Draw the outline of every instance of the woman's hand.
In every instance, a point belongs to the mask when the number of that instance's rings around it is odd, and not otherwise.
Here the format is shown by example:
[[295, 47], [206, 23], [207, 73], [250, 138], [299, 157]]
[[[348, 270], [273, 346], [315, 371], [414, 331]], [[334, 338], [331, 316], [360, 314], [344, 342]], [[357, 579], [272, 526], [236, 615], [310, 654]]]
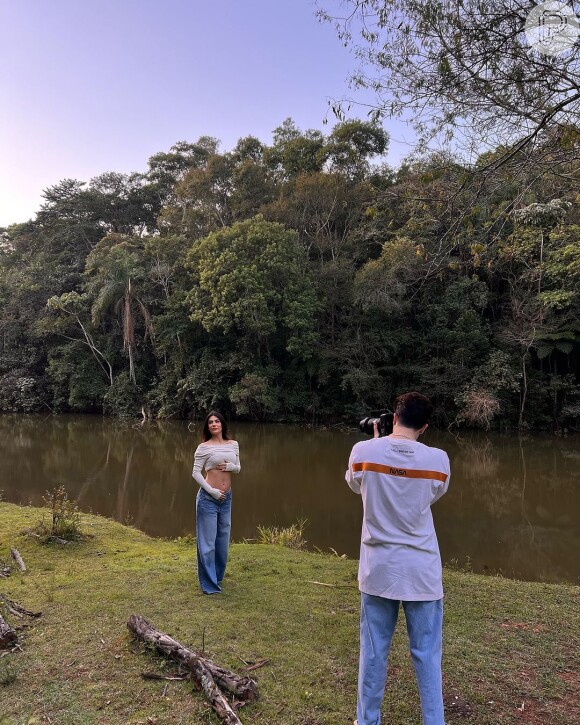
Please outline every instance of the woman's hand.
[[227, 462], [223, 461], [225, 462], [218, 464], [217, 469], [218, 470], [223, 471], [227, 471]]
[[378, 426], [378, 424], [376, 421], [373, 425], [374, 431], [374, 433], [373, 437], [376, 438], [380, 437]]
[[218, 489], [212, 487], [210, 495], [216, 500], [219, 501], [224, 501], [226, 497], [226, 493]]

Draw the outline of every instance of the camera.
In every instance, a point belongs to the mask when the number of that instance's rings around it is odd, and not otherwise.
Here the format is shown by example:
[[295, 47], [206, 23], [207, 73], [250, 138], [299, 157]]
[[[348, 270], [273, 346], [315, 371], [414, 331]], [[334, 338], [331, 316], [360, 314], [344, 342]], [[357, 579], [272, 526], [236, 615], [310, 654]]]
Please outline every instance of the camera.
[[381, 437], [388, 435], [393, 431], [393, 413], [383, 413], [377, 418], [367, 417], [360, 421], [359, 425], [360, 431], [370, 436], [374, 436], [374, 424], [377, 423], [379, 435]]

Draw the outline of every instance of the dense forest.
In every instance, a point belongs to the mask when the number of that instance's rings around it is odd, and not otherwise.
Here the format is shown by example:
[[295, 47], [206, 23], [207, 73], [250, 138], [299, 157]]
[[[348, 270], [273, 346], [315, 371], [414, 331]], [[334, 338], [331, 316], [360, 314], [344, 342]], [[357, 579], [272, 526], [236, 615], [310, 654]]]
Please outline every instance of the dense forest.
[[[46, 190], [36, 219], [0, 230], [0, 409], [4, 411], [88, 412], [149, 417], [195, 417], [214, 407], [240, 419], [307, 422], [356, 421], [361, 414], [384, 409], [398, 392], [417, 388], [434, 399], [438, 425], [507, 426], [577, 431], [580, 409], [580, 219], [576, 186], [577, 161], [553, 161], [550, 174], [514, 173], [508, 164], [474, 182], [472, 171], [448, 154], [432, 153], [394, 170], [383, 163], [389, 142], [383, 128], [371, 122], [342, 120], [327, 133], [299, 130], [289, 118], [274, 132], [271, 146], [253, 137], [241, 138], [233, 150], [221, 153], [217, 139], [204, 136], [194, 143], [181, 142], [149, 159], [147, 173], [106, 173], [86, 183], [68, 178]], [[495, 156], [488, 152], [477, 163], [488, 166]]]

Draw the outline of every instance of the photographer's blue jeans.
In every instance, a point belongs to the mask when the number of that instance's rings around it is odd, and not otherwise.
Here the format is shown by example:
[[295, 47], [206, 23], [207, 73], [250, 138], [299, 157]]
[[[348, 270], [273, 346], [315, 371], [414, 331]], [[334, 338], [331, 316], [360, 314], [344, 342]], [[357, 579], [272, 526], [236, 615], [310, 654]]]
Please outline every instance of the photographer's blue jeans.
[[198, 575], [201, 588], [207, 595], [221, 592], [220, 584], [224, 577], [228, 554], [231, 524], [231, 514], [232, 494], [231, 490], [227, 493], [224, 501], [217, 501], [204, 490], [200, 488], [196, 498], [196, 528]]
[[[361, 593], [360, 651], [357, 713], [358, 725], [379, 725], [381, 721], [381, 707], [387, 676], [387, 660], [401, 602]], [[444, 712], [442, 694], [442, 637], [443, 599], [433, 601], [402, 601], [405, 614], [411, 655], [416, 674], [421, 702], [423, 725], [444, 725]]]

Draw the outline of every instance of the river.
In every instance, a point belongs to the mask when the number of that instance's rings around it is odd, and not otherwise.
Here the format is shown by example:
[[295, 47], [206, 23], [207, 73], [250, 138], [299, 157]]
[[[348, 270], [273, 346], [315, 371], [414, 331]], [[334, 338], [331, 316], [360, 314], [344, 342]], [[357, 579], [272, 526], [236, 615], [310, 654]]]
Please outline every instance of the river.
[[[452, 474], [449, 492], [432, 508], [444, 563], [479, 572], [532, 581], [580, 583], [580, 437], [523, 436], [470, 431], [457, 434], [428, 430], [422, 442], [446, 449], [451, 459]], [[0, 488], [6, 501], [41, 506], [45, 492], [62, 483], [82, 511], [91, 511], [130, 524], [154, 536], [177, 537], [195, 533], [194, 500], [197, 488], [189, 474], [200, 428], [181, 420], [140, 424], [93, 416], [32, 416], [0, 414]], [[286, 526], [306, 518], [305, 537], [310, 548], [358, 557], [362, 508], [360, 500], [343, 481], [350, 448], [363, 434], [335, 429], [309, 429], [288, 425], [236, 423], [231, 428], [240, 445], [242, 470], [234, 479], [232, 540], [255, 539], [258, 526]]]

